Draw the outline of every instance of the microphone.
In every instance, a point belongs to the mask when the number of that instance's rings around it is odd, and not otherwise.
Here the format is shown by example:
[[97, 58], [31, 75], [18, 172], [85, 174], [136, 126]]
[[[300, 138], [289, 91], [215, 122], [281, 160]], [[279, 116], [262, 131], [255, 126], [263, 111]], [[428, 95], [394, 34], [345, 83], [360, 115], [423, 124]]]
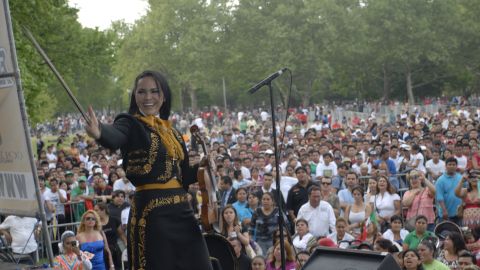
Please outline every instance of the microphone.
[[259, 90], [259, 89], [265, 85], [269, 84], [270, 82], [282, 74], [288, 69], [286, 68], [282, 68], [282, 69], [272, 74], [255, 85], [248, 90], [248, 93], [252, 94]]

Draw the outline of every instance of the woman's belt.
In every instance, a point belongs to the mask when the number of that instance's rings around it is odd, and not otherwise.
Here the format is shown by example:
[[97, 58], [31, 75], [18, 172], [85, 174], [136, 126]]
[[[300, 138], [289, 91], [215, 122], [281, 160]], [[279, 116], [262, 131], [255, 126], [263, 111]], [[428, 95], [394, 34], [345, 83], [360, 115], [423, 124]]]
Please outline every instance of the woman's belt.
[[137, 191], [151, 190], [164, 189], [170, 189], [179, 188], [183, 187], [181, 185], [176, 178], [173, 178], [168, 181], [169, 182], [163, 183], [154, 183], [137, 186], [135, 189]]

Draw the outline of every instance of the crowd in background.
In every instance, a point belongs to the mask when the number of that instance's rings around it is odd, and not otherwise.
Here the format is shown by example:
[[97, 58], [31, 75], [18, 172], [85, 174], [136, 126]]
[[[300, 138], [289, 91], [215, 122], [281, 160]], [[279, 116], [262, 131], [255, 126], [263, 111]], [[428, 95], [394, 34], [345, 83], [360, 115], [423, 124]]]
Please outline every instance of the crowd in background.
[[[287, 269], [300, 268], [317, 246], [344, 248], [367, 249], [394, 254], [404, 269], [472, 269], [480, 255], [480, 194], [477, 187], [480, 176], [479, 126], [480, 112], [465, 99], [457, 98], [455, 104], [431, 114], [420, 109], [409, 111], [407, 107], [387, 122], [379, 123], [373, 113], [364, 118], [354, 114], [350, 117], [334, 118], [331, 113], [332, 106], [312, 106], [278, 111], [277, 132], [279, 136], [279, 172], [276, 168], [270, 113], [263, 109], [229, 112], [216, 108], [208, 108], [198, 113], [175, 113], [171, 119], [188, 144], [190, 163], [198, 163], [204, 154], [201, 147], [190, 137], [189, 128], [193, 123], [199, 127], [215, 160], [215, 174], [218, 181], [220, 214], [220, 233], [230, 241], [240, 264], [240, 269], [280, 269], [280, 254], [278, 216], [285, 219]], [[94, 269], [103, 264], [105, 268], [121, 268], [130, 198], [136, 189], [125, 176], [120, 152], [102, 148], [84, 134], [81, 119], [66, 117], [53, 124], [45, 124], [39, 130], [62, 134], [55, 142], [46, 141], [40, 132], [37, 137], [37, 173], [54, 244], [64, 242], [65, 224], [73, 224], [83, 255], [96, 254], [90, 259]], [[190, 187], [190, 202], [197, 216], [202, 203], [197, 183]], [[446, 220], [461, 229], [459, 233], [445, 230], [436, 234], [435, 227]], [[112, 122], [113, 116], [105, 113], [101, 121]], [[280, 181], [280, 193], [276, 191], [275, 180], [278, 174]], [[345, 108], [359, 107], [359, 104], [348, 104]], [[0, 229], [9, 229], [4, 221]], [[73, 137], [66, 148], [63, 143]], [[366, 108], [373, 104], [362, 103]], [[56, 255], [62, 252], [54, 248]]]

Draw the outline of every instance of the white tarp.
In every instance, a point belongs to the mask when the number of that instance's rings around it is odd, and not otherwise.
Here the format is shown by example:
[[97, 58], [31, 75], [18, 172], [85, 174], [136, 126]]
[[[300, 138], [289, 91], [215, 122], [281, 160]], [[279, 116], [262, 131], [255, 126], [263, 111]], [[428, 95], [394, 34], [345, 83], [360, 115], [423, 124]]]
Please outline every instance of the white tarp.
[[[7, 22], [5, 1], [0, 0], [0, 213], [10, 213], [18, 215], [34, 216], [38, 209], [38, 205], [35, 192], [35, 184], [31, 159], [34, 158], [30, 155], [27, 144], [31, 143], [30, 139], [25, 134], [25, 127], [22, 116], [17, 84], [15, 78], [15, 69], [13, 64], [12, 49], [9, 42], [11, 36], [8, 31], [7, 26], [12, 24]], [[10, 76], [4, 76], [10, 74]]]

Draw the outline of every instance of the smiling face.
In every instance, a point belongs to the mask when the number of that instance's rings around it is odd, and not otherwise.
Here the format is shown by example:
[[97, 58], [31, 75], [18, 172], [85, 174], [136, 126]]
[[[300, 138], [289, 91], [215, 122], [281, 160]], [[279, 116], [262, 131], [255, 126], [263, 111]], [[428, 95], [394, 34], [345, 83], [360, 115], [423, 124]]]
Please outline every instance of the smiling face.
[[157, 86], [156, 82], [153, 77], [147, 76], [148, 77], [141, 78], [138, 82], [137, 87], [135, 90], [135, 100], [138, 107], [140, 111], [147, 115], [155, 115], [159, 114], [162, 105], [164, 101], [163, 91]]

